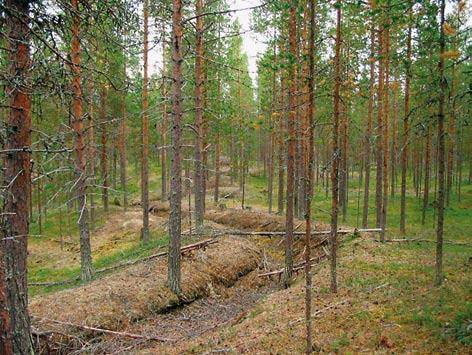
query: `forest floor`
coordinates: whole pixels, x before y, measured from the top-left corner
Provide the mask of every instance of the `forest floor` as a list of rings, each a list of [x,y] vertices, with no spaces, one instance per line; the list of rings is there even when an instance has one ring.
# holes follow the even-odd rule
[[[329,266],[326,259],[313,266],[314,343],[316,351],[343,353],[470,353],[472,349],[472,247],[445,244],[444,263],[446,281],[440,289],[433,286],[435,243],[412,242],[408,243],[378,243],[375,235],[352,235],[342,238],[338,258],[338,272],[339,292],[334,295],[329,292]],[[168,340],[161,341],[100,334],[95,332],[79,335],[70,329],[76,352],[166,354],[191,353],[266,353],[275,354],[302,353],[304,348],[304,276],[298,274],[291,289],[282,289],[277,279],[257,276],[261,273],[280,268],[283,261],[283,242],[281,238],[247,237],[248,244],[241,244],[242,250],[259,250],[257,263],[229,282],[204,282],[203,290],[196,300],[176,307],[155,310],[151,307],[132,317],[124,315],[118,326],[104,323],[108,328],[149,337],[154,335]],[[77,308],[76,302],[81,294],[92,297],[94,292],[115,295],[119,302],[130,302],[119,292],[133,283],[139,288],[148,288],[148,295],[161,292],[146,283],[152,273],[160,274],[155,279],[162,283],[165,275],[165,260],[140,264],[100,275],[90,285],[83,285],[76,279],[79,274],[79,258],[75,234],[67,238],[62,251],[55,228],[58,214],[50,213],[48,236],[30,238],[29,283],[74,280],[70,283],[50,286],[32,286],[30,290],[33,315],[53,317],[83,325],[97,325],[88,321],[87,316],[99,312],[100,302],[83,303],[82,311],[70,316],[70,309]],[[139,206],[132,206],[126,214],[116,205],[104,219],[100,211],[96,232],[92,234],[95,269],[145,257],[165,249],[168,239],[166,235],[166,206],[161,204],[151,216],[151,241],[144,245],[138,240],[141,223]],[[244,211],[229,209],[241,205],[234,187],[224,188],[232,195],[223,202],[228,210],[209,210],[205,224],[211,229],[279,230],[283,224],[282,217],[265,214],[263,182],[256,177],[250,180],[247,198],[253,209]],[[234,249],[221,242],[187,257],[190,266],[207,262],[207,256],[218,255],[222,248]],[[468,242],[470,227],[459,225],[457,235],[446,234],[448,239]],[[431,228],[424,230],[414,224],[415,237],[434,239]],[[472,203],[472,189],[465,189],[463,204]],[[193,236],[184,240],[184,245],[206,238]],[[53,324],[40,322],[41,330],[55,329]],[[300,259],[303,246],[300,241],[296,246],[296,254]],[[189,228],[188,216],[183,223],[183,231]],[[390,237],[400,238],[393,227]],[[355,225],[349,216],[345,225]],[[326,225],[318,224],[316,229],[327,229]],[[221,254],[225,263],[230,256]],[[42,309],[35,304],[45,304]]]

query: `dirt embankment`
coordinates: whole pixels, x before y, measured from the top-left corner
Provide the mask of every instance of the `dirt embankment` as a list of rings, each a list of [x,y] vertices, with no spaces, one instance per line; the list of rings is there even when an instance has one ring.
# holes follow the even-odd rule
[[[47,319],[112,330],[123,330],[131,324],[152,314],[163,312],[174,306],[191,301],[210,294],[217,287],[233,285],[239,278],[257,268],[261,258],[261,251],[250,240],[234,237],[226,237],[202,250],[198,250],[189,256],[184,257],[182,263],[182,275],[183,295],[181,300],[166,287],[167,261],[163,258],[137,264],[92,282],[84,286],[33,299],[30,305],[34,327],[42,331],[52,331],[56,334],[73,334],[74,337],[61,337],[60,341],[67,346],[75,347],[74,342],[77,337],[84,338],[96,336],[84,330],[71,326],[66,326],[48,321]]]

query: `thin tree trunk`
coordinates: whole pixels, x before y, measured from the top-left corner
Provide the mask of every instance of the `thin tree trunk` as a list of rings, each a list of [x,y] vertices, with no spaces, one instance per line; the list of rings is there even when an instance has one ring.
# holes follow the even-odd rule
[[[387,220],[387,208],[389,193],[388,195],[389,181],[389,174],[388,161],[390,157],[389,150],[389,117],[390,111],[389,102],[390,92],[389,88],[390,48],[390,30],[387,24],[387,28],[384,30],[385,40],[385,49],[384,51],[385,55],[383,59],[384,63],[385,77],[384,96],[385,94],[384,103],[383,137],[383,170],[382,168],[383,176],[383,193],[382,210],[381,227],[382,231],[380,235],[381,242],[385,241],[385,235]]]
[[[344,96],[340,103],[340,107],[341,131],[341,140],[340,163],[340,180],[339,203],[341,208],[342,214],[342,221],[345,222],[347,215],[347,209],[348,193],[347,189],[348,185],[348,156],[347,152],[348,148],[349,121],[347,105],[347,99],[346,90],[343,90]],[[346,72],[346,81],[349,75]]]
[[[341,0],[337,0],[336,5],[336,31],[335,54],[335,75],[334,96],[333,100],[334,104],[333,140],[332,141],[333,147],[331,179],[332,195],[331,230],[330,239],[330,263],[331,279],[330,286],[331,292],[336,293],[337,291],[337,278],[336,265],[337,243],[338,213],[338,190],[339,186],[338,182],[338,173],[339,150],[338,143],[340,108],[341,65],[340,60],[341,50]]]
[[[219,131],[221,120],[221,113],[222,109],[221,104],[221,100],[218,103],[218,121],[216,134],[215,139],[215,172],[214,201],[216,205],[219,200],[220,175],[221,175],[220,169],[221,167],[220,158],[221,154],[220,139],[220,129]],[[217,72],[217,97],[220,98],[221,96],[222,85],[221,80],[221,75],[219,69]],[[218,55],[221,56],[221,30],[218,26]]]
[[[141,234],[142,239],[144,243],[149,242],[149,172],[148,167],[149,133],[149,119],[148,96],[148,27],[149,5],[149,0],[144,0],[143,14],[144,18],[144,42],[143,65],[144,72],[143,79],[143,89],[142,104],[143,108],[142,115],[142,160],[141,183],[141,201],[143,216],[143,224]]]
[[[444,125],[444,116],[445,95],[447,88],[447,84],[444,71],[445,34],[444,32],[445,14],[445,0],[441,0],[440,5],[440,57],[439,62],[440,84],[438,118],[438,196],[437,203],[438,213],[436,235],[437,233],[436,256],[436,285],[441,285],[443,281],[442,261],[443,249],[444,208],[445,190],[445,148]]]
[[[278,169],[278,188],[277,192],[278,196],[278,214],[282,214],[284,209],[284,170],[285,132],[285,114],[286,110],[285,105],[285,93],[286,91],[284,74],[282,72],[280,80],[281,81],[280,100],[280,113],[278,117]]]
[[[182,195],[181,174],[181,142],[182,120],[182,49],[183,23],[182,25],[182,0],[173,0],[172,18],[173,24],[172,54],[173,68],[173,92],[172,103],[173,107],[172,112],[173,119],[172,132],[171,182],[169,229],[170,238],[168,260],[168,286],[175,294],[181,294],[181,275],[180,258],[181,236],[181,199]]]
[[[292,281],[293,263],[293,229],[294,207],[294,180],[295,176],[294,171],[296,137],[295,135],[296,105],[297,101],[296,94],[297,86],[295,75],[295,63],[290,63],[289,68],[289,93],[288,97],[289,101],[288,114],[287,171],[287,196],[286,219],[285,257],[285,264],[284,283],[285,287],[289,287]],[[290,5],[289,30],[289,50],[294,59],[296,57],[297,47],[297,33],[296,10],[295,6],[291,1]]]
[[[309,0],[309,16],[310,32],[308,40],[308,52],[309,56],[307,85],[308,87],[308,100],[305,121],[305,169],[305,189],[306,193],[305,198],[305,274],[306,281],[305,286],[305,309],[306,331],[306,353],[311,354],[313,350],[312,339],[312,319],[311,315],[312,291],[311,258],[311,202],[313,191],[312,181],[313,177],[314,149],[313,115],[314,113],[314,63],[315,41],[315,4],[314,0]]]
[[[79,219],[78,219],[80,238],[81,276],[82,280],[86,281],[91,279],[92,275],[92,262],[90,240],[88,221],[88,213],[86,199],[86,164],[84,151],[85,151],[83,127],[82,104],[82,91],[80,67],[81,63],[80,52],[81,54],[80,43],[80,21],[78,0],[71,0],[72,9],[74,9],[72,23],[72,37],[71,54],[72,64],[71,68],[72,72],[72,92],[73,94],[71,115],[72,127],[74,132],[76,157],[75,164],[75,169],[77,180],[76,184]]]
[[[376,227],[381,227],[382,217],[382,189],[383,149],[383,105],[384,91],[383,87],[384,81],[384,76],[382,54],[383,56],[383,29],[380,27],[378,36],[379,42],[378,52],[380,57],[379,62],[378,95],[377,93],[378,101],[377,124],[376,156]]]
[[[89,171],[88,173],[90,181],[89,185],[91,186],[91,193],[89,193],[90,205],[90,228],[93,232],[95,229],[95,168],[95,144],[94,121],[94,107],[93,98],[94,94],[93,81],[90,81],[88,90],[89,92],[89,103],[88,128],[88,140],[87,159],[89,163]]]
[[[375,54],[375,38],[374,27],[373,23],[370,32],[370,68],[369,91],[368,116],[367,128],[365,146],[365,181],[364,194],[363,217],[362,224],[363,228],[367,228],[368,222],[369,203],[370,183],[371,161],[372,128],[373,123],[374,97],[375,66],[375,62],[374,58]]]
[[[456,135],[456,131],[455,98],[455,65],[453,64],[452,68],[451,81],[451,85],[449,95],[450,97],[450,101],[452,101],[450,117],[450,122],[448,125],[448,130],[449,142],[447,162],[446,197],[446,205],[449,206],[450,204],[450,197],[452,193],[453,177],[454,164],[455,154],[455,147],[457,144]]]
[[[276,104],[276,72],[274,69],[272,72],[272,86],[271,109],[271,114],[269,119],[270,133],[270,138],[269,142],[270,146],[268,154],[269,162],[268,193],[268,212],[272,214],[273,202],[273,188],[274,176],[275,154],[275,130]],[[273,60],[275,66],[277,62],[276,43],[276,35],[274,32],[273,55]]]
[[[203,141],[204,137],[203,122],[203,84],[204,86],[203,69],[204,54],[203,43],[203,35],[204,27],[203,16],[199,16],[203,13],[203,0],[196,0],[196,45],[195,68],[195,154],[195,169],[194,182],[195,196],[194,200],[195,206],[195,222],[196,228],[200,228],[203,224],[204,208],[204,196],[203,181],[204,177],[203,164]]]
[[[101,157],[100,161],[101,165],[102,185],[102,199],[103,205],[105,212],[108,212],[109,207],[108,184],[108,172],[107,149],[107,110],[106,106],[107,102],[107,90],[103,84],[101,91],[100,97],[101,101],[100,106],[101,104]]]
[[[398,91],[399,85],[396,77],[392,84],[393,96],[393,106],[392,139],[391,166],[391,194],[392,200],[395,196],[397,177],[397,166],[398,144]]]
[[[425,170],[424,183],[423,198],[422,217],[421,221],[423,226],[425,224],[426,210],[428,206],[429,200],[429,184],[430,180],[431,150],[432,139],[431,130],[431,124],[432,116],[428,117],[426,137],[425,158]]]
[[[42,208],[42,194],[41,196],[42,184],[41,180],[40,178],[37,182],[36,186],[37,214],[38,212],[37,218],[39,235],[42,235],[43,228],[42,227],[42,213],[43,215]],[[40,155],[38,152],[38,154],[37,162],[38,170],[41,163],[40,159]]]
[[[124,211],[126,212],[128,208],[128,201],[127,178],[127,172],[126,149],[126,140],[127,122],[127,118],[126,111],[127,113],[126,102],[126,91],[124,91],[123,96],[121,102],[121,116],[119,140],[120,171],[120,181],[121,187],[123,194],[123,203]],[[123,80],[127,81],[126,67],[126,63],[124,58],[123,69]],[[124,52],[122,56],[125,56]]]
[[[219,196],[220,174],[221,176],[220,169],[220,157],[221,153],[220,140],[220,130],[219,130],[221,119],[221,112],[222,108],[220,104],[221,100],[218,104],[218,122],[216,134],[215,139],[215,174],[214,197],[214,201],[216,205],[219,200]],[[220,98],[221,96],[221,75],[219,69],[217,72],[217,97]],[[221,41],[221,37],[220,28],[218,28],[218,53],[221,57],[221,47],[220,45]]]
[[[162,146],[165,147],[167,143],[167,102],[168,98],[167,77],[167,71],[166,48],[166,42],[164,39],[162,42],[162,58],[163,62],[162,75],[162,91],[163,101],[161,129],[162,142]],[[167,148],[163,148],[161,151],[161,200],[167,200]],[[163,33],[165,33],[165,29],[163,29]]]
[[[4,180],[2,185],[10,187],[5,191],[1,191],[4,194],[0,220],[0,354],[34,354],[30,326],[30,320],[28,312],[27,279],[27,237],[29,233],[29,203],[31,184],[31,154],[26,151],[19,151],[4,156]],[[14,78],[14,82],[9,80],[5,91],[10,106],[8,120],[6,124],[7,135],[5,145],[5,150],[31,148],[31,116],[29,30],[29,1],[21,1],[7,0],[5,4],[9,11],[5,12],[5,30],[8,46],[9,72]]]

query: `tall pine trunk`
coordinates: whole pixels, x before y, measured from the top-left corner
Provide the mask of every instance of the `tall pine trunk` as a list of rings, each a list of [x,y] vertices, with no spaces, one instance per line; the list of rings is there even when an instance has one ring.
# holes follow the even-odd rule
[[[295,69],[296,63],[294,59],[289,65],[288,120],[287,161],[287,191],[286,214],[285,258],[285,264],[284,283],[285,287],[289,287],[292,281],[293,263],[293,236],[294,204],[295,176],[294,172],[295,166],[295,160],[296,130],[295,126],[296,122],[296,111],[297,97],[296,99],[297,84],[295,76]],[[290,2],[289,19],[289,50],[292,58],[296,58],[297,46],[297,32],[296,9],[294,4]]]
[[[123,203],[124,211],[126,212],[128,208],[128,201],[127,178],[127,172],[126,149],[126,143],[127,119],[126,115],[127,111],[126,102],[126,91],[124,91],[123,96],[121,102],[121,118],[119,136],[119,147],[120,169],[120,182],[123,195]],[[127,79],[126,68],[126,63],[124,58],[123,68],[123,79],[126,83]],[[124,52],[123,55],[125,57]]]
[[[268,154],[269,162],[268,193],[268,212],[272,214],[273,204],[273,190],[274,176],[275,154],[276,149],[275,144],[275,117],[277,116],[276,111],[276,72],[273,68],[272,73],[271,114],[269,120],[270,131],[269,150]],[[274,66],[277,62],[276,43],[276,35],[274,32],[273,55]]]
[[[80,52],[80,21],[78,0],[72,0],[71,3],[73,11],[71,55],[72,63],[71,67],[72,73],[72,99],[71,118],[72,128],[74,133],[76,158],[75,162],[76,186],[79,218],[78,222],[79,226],[80,240],[81,274],[82,281],[90,280],[92,276],[92,264],[90,240],[88,221],[88,212],[86,200],[86,167],[83,125],[82,106],[82,90],[80,68],[81,63]]]
[[[422,217],[421,221],[423,226],[425,224],[426,210],[428,206],[429,200],[429,188],[430,178],[431,166],[430,168],[431,162],[431,147],[432,143],[431,126],[431,122],[432,118],[431,114],[428,118],[426,137],[425,156],[424,168],[425,170],[424,180],[423,199],[422,213]]]
[[[9,107],[9,113],[6,128],[8,132],[4,148],[12,152],[4,156],[4,176],[3,186],[8,186],[7,190],[2,191],[3,197],[3,205],[0,213],[0,354],[34,354],[30,326],[30,320],[28,312],[27,281],[27,237],[29,233],[29,203],[31,183],[31,115],[29,34],[29,1],[21,1],[7,0],[5,4],[9,11],[5,12],[5,25],[8,47],[8,69],[14,80],[7,82],[6,90]]]
[[[305,118],[305,138],[304,142],[305,168],[304,172],[306,185],[305,188],[306,193],[305,198],[305,274],[306,281],[305,286],[305,309],[306,331],[306,353],[311,354],[313,350],[312,339],[312,318],[311,314],[312,292],[311,257],[311,202],[313,191],[313,174],[314,152],[313,120],[314,110],[314,63],[315,41],[315,4],[314,0],[310,0],[308,5],[309,9],[308,15],[310,28],[307,47],[308,49],[308,76],[307,81],[308,95],[308,100]]]
[[[88,173],[91,189],[91,193],[89,193],[90,207],[90,228],[93,232],[95,229],[95,186],[96,182],[95,177],[95,128],[94,116],[95,114],[94,107],[94,91],[93,82],[90,80],[88,89],[89,93],[88,118],[88,136],[87,157],[89,170]]]
[[[173,27],[172,50],[173,74],[172,113],[172,145],[171,168],[171,182],[169,228],[170,238],[168,260],[168,285],[171,290],[177,294],[181,294],[181,270],[180,263],[181,259],[180,255],[181,239],[181,199],[182,195],[181,172],[181,142],[182,120],[182,48],[183,25],[182,22],[182,0],[173,0],[172,17]]]
[[[379,61],[378,93],[377,95],[378,99],[377,126],[376,153],[376,219],[376,227],[381,227],[382,219],[382,196],[383,150],[383,114],[384,82],[383,59],[382,60],[383,52],[383,41],[384,37],[382,28],[379,28],[379,32],[378,36],[379,42],[378,50],[379,56]]]
[[[203,87],[204,83],[203,68],[204,53],[203,42],[203,37],[204,25],[202,13],[203,11],[203,0],[196,0],[196,45],[195,68],[195,135],[195,169],[194,182],[195,196],[194,200],[195,204],[195,222],[196,228],[200,228],[203,224],[204,208],[204,179],[203,156],[203,142],[204,138],[203,115]]]
[[[144,72],[143,81],[142,112],[142,155],[141,186],[141,201],[143,216],[143,224],[141,234],[142,240],[146,243],[149,239],[149,173],[148,169],[149,131],[149,118],[148,95],[148,32],[149,0],[144,0],[143,14],[144,18],[144,42],[143,65]]]
[[[106,86],[102,84],[100,95],[100,99],[101,131],[101,152],[100,163],[101,167],[102,189],[102,201],[105,212],[108,212],[109,206],[108,183],[108,167],[107,144],[107,91]]]
[[[331,230],[329,243],[330,245],[330,267],[331,277],[330,286],[331,292],[336,293],[337,291],[337,275],[336,266],[337,244],[338,214],[338,193],[339,183],[338,176],[339,148],[338,144],[339,136],[340,100],[341,72],[341,24],[341,1],[337,0],[336,5],[336,31],[335,54],[335,79],[333,99],[334,107],[332,147],[331,178],[332,198],[331,213]]]
[[[370,66],[369,89],[368,116],[367,128],[365,144],[365,177],[363,215],[362,224],[363,228],[367,228],[368,222],[369,205],[370,183],[371,161],[372,130],[374,105],[374,92],[375,70],[375,37],[373,23],[370,32]]]
[[[447,88],[447,84],[445,76],[445,65],[444,61],[445,45],[445,35],[444,31],[445,17],[445,0],[441,0],[440,5],[440,52],[439,63],[440,85],[439,99],[438,116],[438,138],[438,188],[437,209],[438,211],[436,232],[437,236],[436,251],[436,275],[435,282],[437,286],[441,285],[443,281],[442,261],[443,249],[444,210],[445,194],[445,140],[444,123],[445,115],[444,111],[445,101],[445,96]]]
[[[390,32],[388,24],[387,27],[384,31],[385,39],[385,48],[383,60],[384,62],[385,77],[384,96],[385,94],[384,103],[383,136],[383,166],[382,171],[383,175],[382,179],[383,185],[383,196],[382,207],[381,230],[380,237],[381,241],[385,241],[385,235],[387,220],[388,191],[389,185],[389,167],[388,160],[390,159],[389,148],[389,117],[390,111],[389,102],[390,92],[389,88],[390,48]]]
[[[167,199],[167,147],[166,148],[167,140],[167,104],[168,98],[167,75],[167,69],[166,46],[166,42],[164,39],[162,42],[162,59],[163,63],[162,72],[162,111],[161,134],[161,140],[162,144],[161,151],[161,200],[163,201]],[[163,28],[163,33],[165,33],[165,28]]]
[[[280,86],[280,102],[279,106],[280,110],[280,113],[278,117],[278,187],[277,191],[278,197],[278,206],[277,210],[278,214],[282,214],[284,210],[284,177],[285,171],[284,167],[285,135],[285,124],[286,110],[285,93],[286,93],[285,76],[283,70],[280,76],[281,85]]]
[[[412,5],[410,1],[409,5],[408,16],[407,54],[406,52],[406,71],[404,103],[403,133],[403,138],[401,152],[401,179],[400,224],[400,233],[405,234],[406,230],[405,226],[406,222],[406,186],[407,170],[408,158],[409,136],[409,126],[410,104],[410,87],[411,73],[412,31]]]

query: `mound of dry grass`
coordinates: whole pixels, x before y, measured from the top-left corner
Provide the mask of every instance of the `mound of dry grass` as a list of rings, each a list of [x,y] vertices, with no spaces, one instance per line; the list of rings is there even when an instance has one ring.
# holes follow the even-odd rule
[[[214,287],[232,285],[242,276],[255,269],[260,261],[261,253],[250,241],[241,238],[229,237],[219,239],[218,243],[208,246],[206,250],[197,250],[192,255],[184,257],[182,264],[183,297],[180,299],[167,288],[166,281],[167,263],[165,259],[158,259],[132,266],[83,286],[36,298],[31,301],[30,310],[34,317],[34,326],[43,331],[51,331],[82,336],[88,335],[84,330],[54,324],[40,319],[51,319],[94,327],[115,330],[125,329],[129,324],[152,314],[162,312],[174,306],[197,299],[210,293]],[[67,342],[68,337],[61,342]]]
[[[285,217],[283,216],[272,214],[255,210],[228,209],[226,210],[210,210],[205,214],[205,218],[214,222],[242,230],[257,231],[285,231]],[[294,223],[295,230],[301,231],[304,230],[304,221],[299,220],[295,220]],[[321,226],[317,224],[316,228],[319,229]]]

